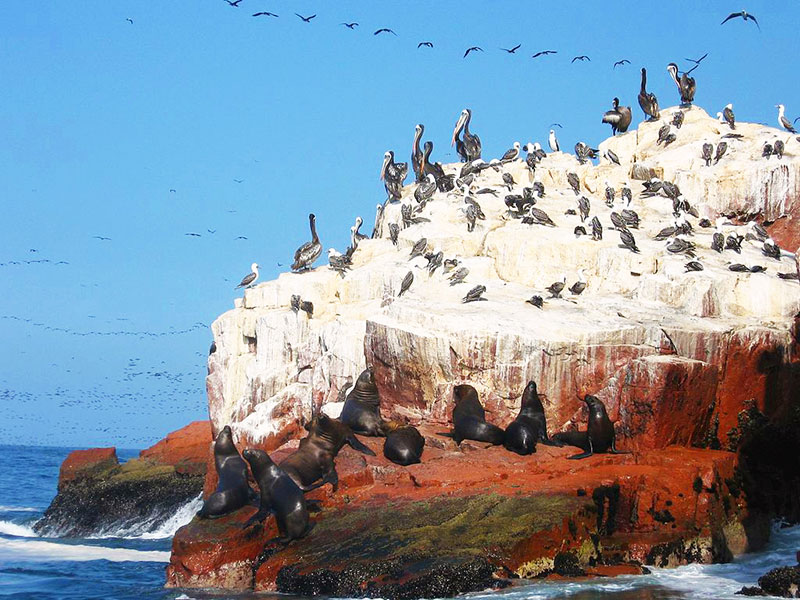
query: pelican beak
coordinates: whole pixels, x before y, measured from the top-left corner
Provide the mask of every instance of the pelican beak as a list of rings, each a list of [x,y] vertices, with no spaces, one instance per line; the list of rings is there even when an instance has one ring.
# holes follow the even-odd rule
[[[451,143],[451,147],[453,146],[456,140],[458,133],[460,132],[464,125],[465,120],[465,116],[462,114],[459,118],[453,132]]]
[[[380,180],[384,180],[385,176],[386,169],[388,165],[389,161],[389,157],[387,155],[384,159],[381,170],[380,175]]]

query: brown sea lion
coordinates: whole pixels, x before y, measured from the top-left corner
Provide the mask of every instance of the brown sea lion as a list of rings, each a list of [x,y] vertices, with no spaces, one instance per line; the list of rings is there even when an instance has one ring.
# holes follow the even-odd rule
[[[303,491],[297,485],[284,470],[278,467],[264,451],[257,449],[244,449],[243,456],[250,465],[254,478],[258,484],[260,492],[260,504],[258,512],[250,518],[243,527],[247,527],[257,522],[262,522],[271,512],[275,515],[278,528],[282,537],[275,541],[286,543],[292,540],[300,538],[306,535],[312,527],[309,523],[309,515]]]
[[[494,445],[502,445],[504,438],[504,430],[485,421],[485,411],[479,400],[477,392],[474,387],[467,384],[455,386],[454,391],[455,406],[453,410],[453,421],[454,429],[451,435],[458,445],[465,439],[487,442]]]
[[[615,446],[615,433],[613,424],[609,418],[604,404],[596,397],[591,395],[586,395],[584,400],[589,408],[588,426],[586,432],[571,431],[554,434],[553,440],[559,443],[575,446],[584,450],[585,452],[568,457],[570,459],[581,459],[591,456],[595,453],[630,454],[630,452],[617,450]]]
[[[405,466],[421,462],[421,456],[424,448],[425,442],[424,438],[414,426],[394,426],[387,432],[383,450],[384,456],[393,463]]]
[[[380,400],[372,369],[367,367],[359,376],[352,390],[348,393],[339,419],[350,427],[354,433],[367,436],[380,437],[384,436],[386,431],[385,423],[380,414]]]
[[[538,394],[536,383],[532,379],[527,385],[522,395],[520,411],[516,418],[505,430],[504,447],[523,456],[535,453],[537,441],[547,445],[560,445],[548,438],[546,427],[546,420],[543,406]]]
[[[335,492],[338,488],[338,475],[335,469],[334,459],[345,443],[358,451],[374,457],[375,453],[356,438],[350,427],[338,420],[331,418],[319,411],[305,427],[309,431],[309,435],[301,440],[298,449],[282,461],[279,465],[303,491],[308,492],[327,483],[331,484]]]
[[[217,436],[214,446],[215,467],[218,475],[219,482],[217,488],[204,503],[197,515],[202,518],[216,518],[232,512],[246,505],[255,499],[255,493],[248,483],[247,465],[238,452],[233,441],[231,427],[225,426]]]

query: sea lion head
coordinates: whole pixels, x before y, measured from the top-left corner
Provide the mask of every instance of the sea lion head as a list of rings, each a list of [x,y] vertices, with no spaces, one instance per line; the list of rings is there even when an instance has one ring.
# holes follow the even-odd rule
[[[477,392],[473,386],[466,384],[454,386],[454,395],[455,403],[458,404],[465,400],[478,400]]]
[[[242,452],[243,458],[250,464],[255,476],[257,470],[259,470],[270,467],[274,464],[268,454],[262,450],[258,449],[248,448]]]
[[[216,439],[214,448],[215,452],[226,454],[231,454],[237,452],[233,439],[232,431],[229,425],[226,425],[219,433]]]
[[[584,401],[587,405],[589,409],[590,413],[597,413],[602,415],[606,415],[606,409],[604,405],[600,399],[595,396],[586,394]]]
[[[367,367],[359,376],[356,385],[360,387],[367,386],[372,387],[376,387],[374,375],[372,367]]]

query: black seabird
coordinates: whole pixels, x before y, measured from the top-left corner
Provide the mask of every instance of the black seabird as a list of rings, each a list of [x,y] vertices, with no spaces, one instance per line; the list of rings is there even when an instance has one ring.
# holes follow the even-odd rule
[[[607,180],[605,183],[605,190],[606,206],[613,207],[615,199],[615,195],[616,193],[614,188],[610,185]]]
[[[378,35],[382,33],[390,33],[396,36],[398,35],[391,29],[387,28],[380,28],[373,33],[373,35]]]
[[[630,250],[635,253],[639,253],[639,250],[637,246],[633,235],[627,228],[619,229],[620,238],[622,245]]]
[[[426,141],[423,146],[423,152],[422,165],[421,169],[424,176],[432,175],[439,190],[444,192],[452,190],[454,186],[451,176],[446,175],[440,163],[430,163],[430,156],[433,150],[433,143],[430,141]]]
[[[612,102],[612,109],[604,113],[602,120],[603,123],[610,124],[612,129],[612,135],[616,135],[617,131],[623,133],[627,131],[632,119],[632,115],[630,107],[625,106],[621,107],[619,105],[619,99],[615,97]]]
[[[551,50],[547,50],[543,51],[540,51],[532,55],[532,58],[537,58],[540,56],[544,56],[557,53],[557,51]]]
[[[748,13],[744,10],[741,11],[729,14],[721,23],[721,25],[732,19],[741,17],[745,23],[748,20],[753,20],[759,30],[761,29],[754,15]]]
[[[560,295],[563,290],[565,286],[566,279],[566,275],[562,275],[562,281],[556,281],[546,288],[549,293],[551,294],[550,298],[560,298]]]
[[[577,238],[583,235],[587,235],[587,232],[584,226],[580,225],[579,225],[574,228],[574,234],[576,238]]]
[[[463,109],[454,129],[451,145],[455,144],[459,133],[463,133],[463,144],[465,153],[467,157],[467,161],[470,162],[481,158],[481,142],[479,137],[469,131],[469,126],[471,119],[471,109]]]
[[[673,254],[685,254],[694,257],[695,244],[680,237],[675,237],[666,247],[667,251]]]
[[[685,264],[685,272],[696,272],[703,271],[704,269],[703,265],[697,261],[690,261]]]
[[[620,215],[625,226],[626,226],[632,229],[638,229],[640,221],[638,213],[633,210],[627,208],[622,210]]]
[[[509,192],[510,191],[511,191],[513,187],[516,183],[513,177],[510,173],[503,173],[502,178],[503,182],[507,187]]]
[[[276,14],[268,11],[260,11],[262,12],[257,12],[252,14],[252,17],[265,16],[270,17],[274,17],[276,18],[280,16]]]
[[[403,183],[407,175],[408,167],[408,163],[394,163],[394,154],[392,150],[385,152],[384,159],[381,170],[380,179],[384,181],[387,193],[390,199],[395,200],[399,200],[402,194]]]
[[[585,196],[581,196],[578,200],[578,206],[582,222],[585,222],[586,218],[588,218],[590,211],[590,201]]]
[[[297,249],[294,256],[294,261],[291,267],[292,271],[301,272],[309,269],[313,263],[319,256],[322,250],[322,246],[317,235],[315,223],[316,216],[312,213],[309,216],[309,221],[312,238],[311,242],[307,242]]]
[[[722,231],[721,223],[719,219],[716,225],[716,229],[712,236],[712,240],[711,249],[719,253],[723,252],[725,245],[725,237]]]
[[[778,121],[781,126],[788,131],[794,134],[797,132],[790,121],[784,115],[785,111],[785,107],[783,104],[775,105],[779,110],[778,117]]]
[[[359,26],[359,23],[355,22],[348,23],[344,22],[340,24],[352,30],[353,29],[357,26]]]
[[[556,225],[544,211],[533,206],[530,206],[526,215],[522,220],[523,223],[528,224],[538,224],[556,227]]]
[[[767,268],[761,265],[754,265],[750,267],[749,271],[752,273],[757,273],[766,272]]]
[[[428,260],[427,268],[429,273],[429,278],[433,274],[436,269],[442,265],[443,259],[443,251],[432,253],[426,256]]]
[[[259,274],[258,269],[259,267],[257,263],[251,263],[251,273],[247,274],[241,281],[239,285],[233,289],[238,289],[244,287],[246,288],[252,286],[258,278]]]
[[[617,61],[614,63],[612,68],[615,69],[617,65],[618,66],[623,66],[626,64],[630,64],[630,61],[626,59],[621,59],[623,60]]]
[[[567,175],[567,181],[570,186],[576,195],[579,195],[580,191],[580,183],[579,178],[577,174],[570,171]]]
[[[627,226],[621,217],[617,212],[613,211],[610,214],[610,218],[615,228],[619,230],[627,229]]]
[[[684,112],[679,110],[673,114],[672,125],[676,127],[676,129],[680,129],[683,123],[684,119]]]
[[[427,247],[427,238],[423,237],[418,240],[413,246],[410,254],[409,259],[410,260],[418,256],[422,256],[426,253]]]
[[[310,23],[312,19],[316,17],[316,14],[310,15],[312,16],[305,17],[297,13],[294,14],[299,17],[302,20],[307,23]]]
[[[346,273],[351,267],[351,260],[333,248],[328,249],[329,268],[335,271],[344,277]]]
[[[469,273],[469,269],[465,267],[462,267],[451,274],[449,278],[450,284],[448,285],[453,286],[464,282],[465,279]]]
[[[501,162],[510,162],[518,158],[520,151],[520,142],[515,141],[512,148],[506,151],[501,159],[500,158]]]
[[[658,101],[655,95],[647,92],[646,87],[647,76],[645,68],[641,68],[641,84],[640,91],[638,95],[638,102],[643,112],[648,116],[650,121],[658,119],[660,114],[659,111]]]
[[[665,124],[660,127],[658,132],[657,145],[659,145],[666,140],[670,132],[670,124]]]
[[[526,303],[532,304],[534,306],[540,309],[544,308],[543,307],[544,301],[542,297],[538,295],[533,295],[530,299],[526,300]]]
[[[714,164],[718,163],[719,161],[725,153],[727,149],[727,143],[723,141],[718,144],[716,150]]]
[[[514,54],[521,46],[521,44],[518,44],[512,48],[509,49],[503,48],[500,49],[503,50],[510,54]]]
[[[730,271],[739,272],[750,272],[750,269],[746,266],[742,264],[738,263],[734,263],[736,264],[732,264],[728,267]]]
[[[626,182],[621,189],[621,198],[626,202],[626,206],[630,206],[632,199],[632,191]]]
[[[434,46],[432,42],[428,41],[419,42],[417,47],[418,49],[424,46],[424,47],[433,48]]]
[[[398,297],[399,297],[408,290],[413,282],[414,277],[412,271],[409,271],[401,283],[401,288]]]
[[[773,146],[769,142],[765,142],[762,151],[762,157],[769,159],[770,157],[773,153]]]
[[[601,223],[598,217],[594,216],[591,221],[592,231],[592,239],[595,241],[601,241],[603,236],[603,228]]]
[[[732,130],[735,129],[735,116],[732,109],[732,103],[728,103],[724,108],[722,112],[722,116],[725,122],[729,125]]]
[[[773,151],[779,160],[782,158],[784,150],[784,142],[781,140],[775,140],[773,144]]]
[[[419,183],[423,180],[425,176],[422,172],[423,154],[419,144],[424,131],[424,125],[418,123],[415,127],[415,132],[411,156],[411,163],[412,169],[416,177],[416,181]]]
[[[713,144],[709,143],[704,143],[702,147],[702,157],[705,162],[705,166],[709,166],[711,165],[713,150],[714,149]]]
[[[432,198],[437,189],[436,181],[432,174],[428,174],[417,186],[414,192],[415,199],[423,206]]]
[[[483,285],[477,285],[469,291],[466,295],[462,300],[462,303],[467,303],[477,301],[483,301],[488,300],[481,295],[486,291],[486,287]]]
[[[580,56],[576,56],[571,60],[571,64],[578,60],[582,61],[591,61],[591,60],[588,56],[584,55],[578,55]]]
[[[734,251],[738,254],[741,254],[741,244],[744,238],[742,236],[736,235],[731,234],[726,237],[725,242],[725,249],[730,249]]]
[[[690,77],[687,73],[683,73],[679,80],[678,75],[678,67],[675,63],[671,63],[667,66],[667,70],[678,88],[682,104],[683,105],[690,105],[693,101],[696,89],[696,83],[694,78]]]
[[[395,223],[389,223],[389,227],[390,240],[396,247],[398,243],[399,231],[399,226]]]
[[[480,51],[483,52],[483,48],[476,46],[472,46],[474,47],[469,47],[465,52],[463,56],[463,58],[465,58],[472,52]]]
[[[781,260],[781,251],[779,247],[772,239],[768,237],[763,243],[762,252],[764,255],[777,260]]]
[[[579,269],[578,274],[578,279],[569,289],[570,293],[574,295],[580,295],[584,291],[586,287],[586,283],[583,271],[582,269]]]

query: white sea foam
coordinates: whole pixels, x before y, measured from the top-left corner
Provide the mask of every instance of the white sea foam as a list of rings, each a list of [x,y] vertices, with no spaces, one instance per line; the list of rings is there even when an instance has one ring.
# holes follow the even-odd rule
[[[137,562],[168,562],[170,553],[165,551],[144,551],[120,548],[111,548],[100,546],[76,545],[38,540],[16,540],[0,538],[0,559],[13,559],[17,561],[26,559],[53,561],[82,561],[105,560],[116,562],[130,561]]]
[[[189,522],[199,510],[203,503],[201,494],[182,506],[171,516],[163,521],[163,514],[156,514],[132,524],[128,524],[112,529],[107,529],[88,537],[91,539],[119,538],[130,539],[163,539],[172,537],[178,529]]]
[[[0,534],[18,537],[38,537],[31,527],[11,522],[0,520]]]
[[[38,512],[39,509],[31,507],[20,507],[14,506],[0,505],[0,512]]]

